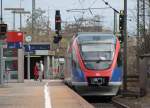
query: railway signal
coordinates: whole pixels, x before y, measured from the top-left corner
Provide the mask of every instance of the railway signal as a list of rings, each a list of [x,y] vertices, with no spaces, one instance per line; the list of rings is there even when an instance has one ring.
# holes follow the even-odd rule
[[[56,10],[55,19],[55,29],[56,31],[60,31],[61,29],[61,19],[60,10]]]
[[[6,38],[7,28],[7,24],[0,24],[0,40],[4,40]]]
[[[60,35],[58,36],[54,36],[53,44],[54,43],[59,43],[59,42],[62,38],[62,36]]]
[[[119,14],[119,28],[120,32],[122,32],[124,28],[124,11],[122,9]]]
[[[61,19],[60,10],[56,10],[55,17],[55,28],[56,36],[54,36],[54,38],[53,42],[56,43],[60,43],[58,42],[62,39],[62,35],[60,35],[61,27]]]
[[[124,10],[121,10],[119,14],[119,28],[121,35],[119,38],[122,43],[124,39],[123,36],[124,24]]]

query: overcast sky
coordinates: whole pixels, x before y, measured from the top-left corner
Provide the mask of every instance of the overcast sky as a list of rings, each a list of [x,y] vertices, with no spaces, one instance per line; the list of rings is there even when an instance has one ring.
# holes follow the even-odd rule
[[[71,9],[76,9],[87,8],[91,7],[92,8],[96,8],[107,7],[102,0],[36,0],[36,8],[41,8],[47,11],[49,7],[50,11],[50,19],[52,28],[54,28],[54,22],[55,10],[59,9],[61,12],[62,20],[65,21],[74,21],[74,17],[78,18],[83,15],[81,14],[83,13],[67,12],[66,11],[66,10]],[[107,9],[105,10],[94,10],[92,11],[93,15],[98,15],[96,14],[103,16],[103,25],[108,28],[112,29],[113,27],[113,10],[111,9]],[[123,1],[125,0],[104,0],[106,1],[114,8],[119,11],[123,9]],[[135,10],[136,6],[136,0],[128,0],[128,19],[130,19],[134,16],[133,14]],[[3,8],[14,7],[20,7],[20,0],[3,0]],[[9,29],[12,29],[13,22],[13,18],[11,13],[7,11],[8,12],[4,11],[3,13],[4,17],[4,21],[9,24]],[[21,0],[22,7],[26,9],[25,10],[31,11],[32,7],[32,0]],[[135,26],[135,21],[132,20],[132,25],[130,20],[129,22],[128,20],[130,27],[129,31],[132,32],[134,32]],[[20,27],[19,26],[19,15],[17,15],[16,18],[16,28]],[[92,17],[92,13],[91,15],[89,11],[85,12],[84,17]],[[24,16],[23,25],[25,25],[26,15]],[[135,14],[136,16],[136,13]]]

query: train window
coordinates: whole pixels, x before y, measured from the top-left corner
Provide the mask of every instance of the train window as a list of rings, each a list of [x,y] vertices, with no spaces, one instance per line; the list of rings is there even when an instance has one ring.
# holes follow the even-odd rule
[[[67,60],[67,64],[66,65],[68,72],[70,71],[72,63],[70,62],[72,62],[71,57],[71,53],[68,53]]]
[[[99,43],[101,44],[84,44],[80,46],[81,48],[81,55],[84,61],[85,66],[89,69],[99,70],[100,69],[105,69],[109,68],[109,67],[111,64],[114,56],[115,46],[114,44],[105,44]]]
[[[71,54],[69,52],[68,57],[68,59],[71,60]]]
[[[116,38],[115,37],[114,35],[111,35],[107,34],[109,35],[102,34],[104,35],[98,34],[99,35],[86,34],[82,35],[84,34],[78,36],[78,41],[80,44],[92,42],[96,42],[100,41],[104,42],[115,43]]]
[[[114,44],[83,44],[82,46],[81,44],[82,51],[86,52],[91,51],[114,51]]]
[[[75,51],[76,50],[72,49],[72,63],[75,68],[76,66],[76,58]]]
[[[72,61],[73,65],[75,68],[79,68],[79,63],[75,53],[76,53],[74,49],[72,51]]]
[[[82,55],[83,59],[88,60],[96,60],[100,59],[105,60],[112,60],[114,55],[114,49],[115,51],[114,46],[113,44],[108,45],[110,44],[105,44],[107,45],[103,44],[89,44],[87,45],[82,45],[81,47]]]
[[[75,52],[73,48],[72,51],[72,59],[75,60]]]

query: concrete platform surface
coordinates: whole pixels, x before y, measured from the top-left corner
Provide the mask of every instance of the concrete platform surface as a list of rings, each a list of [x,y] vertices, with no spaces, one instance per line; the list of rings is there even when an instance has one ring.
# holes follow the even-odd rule
[[[72,90],[65,85],[63,84],[61,80],[45,80],[42,82],[30,80],[26,80],[24,83],[9,83],[2,86],[0,86],[0,108],[94,108],[92,105],[87,102]]]

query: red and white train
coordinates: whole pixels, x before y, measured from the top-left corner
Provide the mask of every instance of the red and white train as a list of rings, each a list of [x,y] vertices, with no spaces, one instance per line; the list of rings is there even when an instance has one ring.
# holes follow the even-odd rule
[[[69,85],[73,87],[82,95],[116,95],[117,92],[119,88],[122,83],[122,67],[116,62],[119,57],[120,43],[118,39],[115,35],[96,32],[84,32],[82,33],[78,33],[74,36],[73,37],[68,47],[66,57],[66,66],[64,76],[65,76],[64,81]]]

